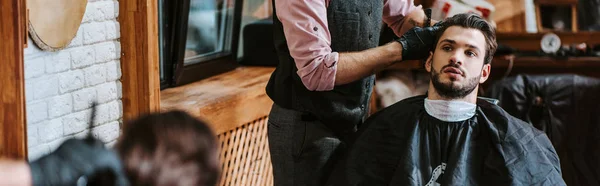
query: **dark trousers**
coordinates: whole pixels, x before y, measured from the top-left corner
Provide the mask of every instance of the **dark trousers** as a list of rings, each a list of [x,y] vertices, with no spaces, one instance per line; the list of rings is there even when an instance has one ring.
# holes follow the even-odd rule
[[[327,180],[335,162],[338,158],[341,146],[341,142],[339,138],[335,136],[331,130],[315,118],[294,110],[285,109],[274,104],[270,113],[268,123],[268,139],[273,169],[274,183],[275,186],[291,186],[306,185],[313,186],[324,185]]]

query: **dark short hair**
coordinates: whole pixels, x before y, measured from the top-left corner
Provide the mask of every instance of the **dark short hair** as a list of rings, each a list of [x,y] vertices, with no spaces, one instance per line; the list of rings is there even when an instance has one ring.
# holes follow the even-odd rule
[[[459,26],[465,28],[471,28],[476,29],[482,32],[485,38],[486,42],[486,54],[484,60],[484,64],[490,64],[493,58],[493,56],[497,48],[496,36],[494,27],[484,19],[478,15],[473,13],[464,13],[462,14],[458,14],[451,17],[447,18],[441,23],[441,27],[437,33],[435,42],[437,47],[439,40],[447,28],[454,26]]]
[[[203,122],[182,111],[169,111],[171,112],[151,114],[125,124],[123,133],[115,148],[123,160],[124,168],[131,185],[186,185],[215,186],[220,173],[220,164],[218,160],[218,151],[216,141],[216,137],[207,125]]]

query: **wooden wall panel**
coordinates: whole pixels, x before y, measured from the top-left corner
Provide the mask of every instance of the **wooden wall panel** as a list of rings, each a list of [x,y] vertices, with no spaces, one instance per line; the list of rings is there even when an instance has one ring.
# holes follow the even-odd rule
[[[123,97],[123,113],[125,121],[136,118],[141,115],[146,113],[159,111],[160,105],[160,85],[159,64],[158,41],[158,23],[157,0],[124,0],[119,2],[119,19],[121,35],[121,48],[122,54],[121,58]]]
[[[524,0],[487,0],[496,7],[496,11],[494,12],[493,19],[497,25],[497,32],[526,32],[525,13],[525,6]]]
[[[25,23],[25,1],[21,0],[0,0],[0,39],[2,43],[0,46],[0,62],[3,66],[0,69],[0,98],[1,102],[0,109],[0,158],[5,157],[16,159],[25,159],[27,156],[27,138],[25,113],[23,52],[24,40],[26,36]]]

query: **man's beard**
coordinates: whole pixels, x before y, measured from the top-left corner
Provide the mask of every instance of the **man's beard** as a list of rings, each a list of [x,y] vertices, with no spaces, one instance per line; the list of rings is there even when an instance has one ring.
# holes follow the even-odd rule
[[[441,97],[449,99],[456,99],[463,98],[470,94],[476,88],[479,83],[479,78],[480,80],[481,75],[466,80],[466,84],[461,87],[459,85],[455,85],[452,81],[447,83],[442,83],[440,79],[440,73],[432,67],[430,75],[432,83],[436,91]],[[441,68],[443,69],[449,67],[454,67],[460,69],[457,65],[447,65]]]

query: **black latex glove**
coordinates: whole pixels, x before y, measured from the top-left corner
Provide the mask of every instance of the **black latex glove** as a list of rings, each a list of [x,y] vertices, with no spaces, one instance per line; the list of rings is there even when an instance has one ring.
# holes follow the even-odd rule
[[[88,179],[101,172],[109,172],[113,174],[115,178],[115,185],[126,186],[128,182],[123,171],[121,161],[115,152],[105,148],[101,142],[92,138],[88,138],[84,140],[76,139],[70,139],[66,141],[53,152],[35,161],[30,163],[30,165],[33,181],[33,185],[76,185],[80,178]]]
[[[435,46],[435,39],[437,31],[441,28],[441,23],[437,23],[430,27],[423,28],[419,27],[414,27],[408,31],[398,39],[396,40],[402,44],[402,60],[420,60],[428,57],[429,53]]]

